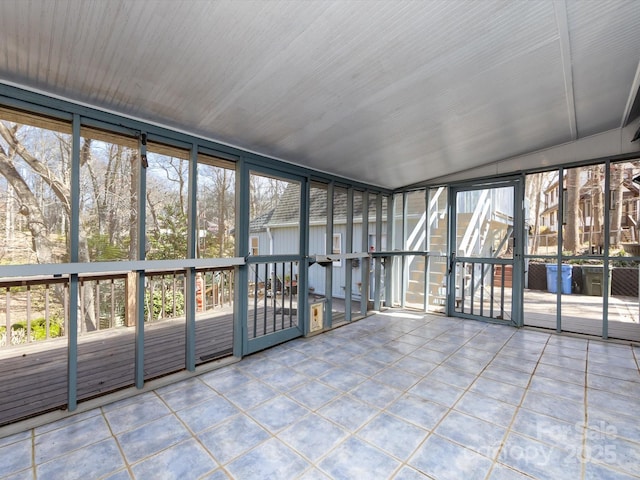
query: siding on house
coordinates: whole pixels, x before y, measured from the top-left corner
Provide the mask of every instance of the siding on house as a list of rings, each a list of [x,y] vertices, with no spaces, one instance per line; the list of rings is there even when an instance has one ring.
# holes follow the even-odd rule
[[[281,196],[277,206],[270,212],[251,221],[250,227],[251,235],[259,236],[260,255],[294,254],[299,252],[299,210],[300,186],[292,183]],[[361,195],[354,196],[353,246],[347,249],[346,218],[347,214],[346,195],[334,198],[334,234],[340,234],[340,253],[363,251],[362,238],[362,216],[363,204]],[[326,196],[320,195],[321,190],[312,188],[310,205],[309,254],[326,254]],[[333,286],[332,297],[345,298],[346,262],[333,263]],[[309,271],[309,288],[313,288],[315,294],[326,296],[325,288],[326,268],[315,264]],[[360,261],[353,261],[351,291],[356,299],[360,297],[361,265]],[[372,196],[369,200],[369,218],[368,233],[370,237],[376,235],[375,216],[375,200]],[[377,250],[386,249],[386,238],[383,234],[381,245],[368,241]],[[386,214],[386,201],[382,213],[384,218]],[[386,232],[386,222],[383,222],[383,232]],[[294,268],[294,276],[298,270]]]

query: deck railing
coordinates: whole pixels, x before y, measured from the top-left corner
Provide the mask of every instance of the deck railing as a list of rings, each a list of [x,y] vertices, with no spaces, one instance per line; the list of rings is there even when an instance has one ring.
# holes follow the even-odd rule
[[[1,280],[0,287],[4,292],[4,304],[0,304],[0,315],[4,314],[4,322],[0,322],[0,347],[7,347],[39,340],[46,340],[62,336],[67,329],[66,319],[68,318],[68,279],[61,277],[32,277],[30,278],[16,278]]]
[[[296,326],[298,321],[298,289],[296,276],[294,272],[296,262],[289,261],[285,262],[276,262],[254,263],[250,265],[248,290],[249,294],[248,335],[250,339]]]
[[[0,279],[0,290],[5,292],[0,303],[0,348],[5,348],[64,337],[68,330],[69,308],[69,275]],[[78,276],[78,333],[83,334],[112,329],[131,327],[135,325],[135,303],[127,302],[131,296],[135,297],[136,274],[132,272],[112,272],[114,273],[87,274]],[[145,272],[145,323],[184,317],[186,296],[186,269]],[[233,305],[234,277],[233,267],[197,268],[196,279],[196,314]]]

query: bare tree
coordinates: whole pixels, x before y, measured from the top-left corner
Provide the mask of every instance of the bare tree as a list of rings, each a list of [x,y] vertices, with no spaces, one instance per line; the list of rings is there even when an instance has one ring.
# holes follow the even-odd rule
[[[567,200],[565,216],[567,219],[563,237],[563,250],[574,253],[580,248],[579,233],[579,211],[580,187],[579,172],[577,168],[566,169],[566,178]]]
[[[36,255],[38,263],[49,263],[53,262],[52,246],[49,236],[49,231],[41,203],[24,176],[16,168],[14,157],[19,156],[30,168],[33,173],[47,184],[58,200],[66,216],[70,216],[70,186],[57,176],[51,168],[28,151],[18,137],[19,125],[10,125],[0,122],[0,135],[6,143],[6,149],[0,145],[0,171],[14,191],[20,203],[18,212],[27,219],[27,227],[31,235],[32,249]]]
[[[623,187],[623,170],[624,164],[616,163],[612,163],[610,166],[610,191],[613,192],[610,219],[610,230],[612,242],[612,247],[619,247],[622,241]]]
[[[68,257],[68,229],[71,210],[71,181],[70,177],[71,141],[69,136],[29,126],[0,121],[0,136],[4,143],[0,145],[0,173],[6,180],[19,204],[18,211],[25,220],[37,263],[52,263],[60,260],[62,254],[53,252],[58,243],[52,241],[56,234],[63,233],[67,247],[63,256]],[[129,182],[122,182],[128,168],[135,172],[136,168],[125,166],[126,161],[135,165],[137,158],[136,152],[121,146],[100,143],[108,152],[108,158],[103,162],[93,156],[93,140],[84,137],[80,153],[81,176],[84,180],[78,258],[82,262],[97,260],[91,253],[91,239],[105,235],[105,243],[111,245],[122,243],[123,226],[128,230],[128,247],[131,252],[136,250],[136,235],[130,231],[136,224],[137,183],[132,175]],[[85,326],[88,331],[96,328],[96,302],[93,286],[85,282],[82,293]],[[128,216],[123,216],[124,210],[128,210]]]
[[[531,230],[532,242],[529,246],[530,248],[529,253],[533,254],[537,251],[539,244],[539,233],[540,229],[539,224],[539,220],[542,201],[542,174],[536,174],[528,176],[532,180],[527,183],[526,192],[526,197],[529,202],[530,214],[533,213],[533,225],[529,225]],[[530,211],[533,206],[533,212]]]
[[[590,188],[592,204],[592,209],[590,233],[591,245],[596,246],[603,246],[603,233],[604,205],[603,188],[604,184],[603,179],[603,166],[599,165],[594,166],[590,167],[589,166],[591,174]]]

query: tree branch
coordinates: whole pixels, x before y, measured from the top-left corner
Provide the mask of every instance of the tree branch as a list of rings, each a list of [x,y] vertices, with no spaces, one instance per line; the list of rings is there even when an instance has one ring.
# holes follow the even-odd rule
[[[10,149],[20,156],[43,180],[49,186],[60,201],[69,217],[71,210],[70,201],[70,189],[62,182],[57,179],[46,165],[29,153],[19,140],[16,134],[17,129],[9,129],[4,123],[0,122],[0,134],[8,144]]]

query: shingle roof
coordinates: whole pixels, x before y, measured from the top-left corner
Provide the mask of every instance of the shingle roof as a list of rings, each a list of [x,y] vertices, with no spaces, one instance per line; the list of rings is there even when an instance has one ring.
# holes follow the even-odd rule
[[[257,233],[264,230],[265,226],[269,223],[274,213],[275,209],[273,209],[255,218],[250,220],[249,227],[249,233]]]
[[[286,189],[276,207],[270,219],[262,225],[265,226],[271,226],[291,224],[298,224],[300,219],[300,184],[291,183]],[[326,220],[327,210],[326,191],[318,188],[312,188],[310,195],[310,223],[324,222]],[[346,221],[347,212],[347,192],[339,189],[334,192],[333,206],[334,214],[334,222]],[[359,219],[362,217],[362,195],[355,194],[354,197],[353,217]],[[375,210],[375,197],[371,196],[369,199],[369,210]],[[386,202],[383,202],[383,217],[386,213]]]

